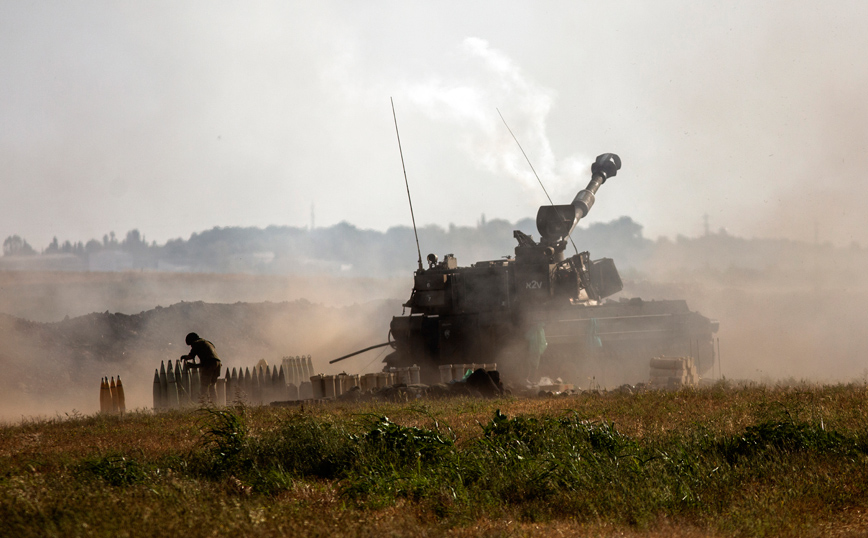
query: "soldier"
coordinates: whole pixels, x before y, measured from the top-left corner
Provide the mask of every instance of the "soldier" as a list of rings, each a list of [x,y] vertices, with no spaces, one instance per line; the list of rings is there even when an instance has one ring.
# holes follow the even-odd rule
[[[195,357],[199,356],[199,364],[186,362],[186,366],[190,368],[200,368],[201,395],[211,402],[217,402],[216,383],[220,375],[221,363],[214,345],[209,341],[202,339],[196,333],[192,332],[187,335],[185,340],[186,344],[191,346],[191,350],[189,354],[181,357],[183,361],[192,361]]]

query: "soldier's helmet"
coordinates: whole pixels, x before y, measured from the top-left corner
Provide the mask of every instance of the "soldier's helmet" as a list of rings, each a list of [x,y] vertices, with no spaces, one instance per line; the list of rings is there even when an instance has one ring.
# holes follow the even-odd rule
[[[197,333],[191,332],[186,337],[185,341],[187,345],[191,345],[196,341],[200,339],[200,338]]]

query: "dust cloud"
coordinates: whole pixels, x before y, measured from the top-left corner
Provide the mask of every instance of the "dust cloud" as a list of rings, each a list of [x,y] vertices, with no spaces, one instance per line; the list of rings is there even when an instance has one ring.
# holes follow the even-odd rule
[[[341,306],[362,302],[408,296],[412,282],[402,278],[366,278],[350,279],[327,276],[282,276],[239,274],[178,273],[143,271],[139,272],[52,272],[0,271],[0,312],[33,321],[48,322],[59,321],[67,316],[75,317],[95,312],[134,314],[160,306],[166,306],[182,301],[199,301],[219,303],[309,300],[314,303]]]
[[[41,273],[1,272],[0,277],[0,361],[4,374],[0,379],[0,420],[13,421],[28,417],[96,413],[100,377],[122,376],[129,410],[151,407],[153,374],[162,361],[175,360],[190,349],[182,341],[191,330],[214,342],[227,369],[251,367],[261,358],[274,365],[284,356],[311,355],[316,371],[328,374],[378,372],[388,348],[374,350],[331,366],[328,360],[386,340],[391,317],[402,314],[401,303],[409,296],[411,277],[394,279],[148,273]],[[863,336],[868,316],[868,251],[857,246],[842,248],[823,243],[740,239],[719,232],[701,238],[658,239],[637,266],[621,267],[625,290],[613,298],[640,297],[645,300],[685,299],[691,309],[719,322],[720,360],[704,377],[761,382],[866,382],[868,378],[868,340]],[[609,386],[606,380],[622,377],[639,382],[648,373],[631,365],[627,372],[617,372],[617,364],[588,364],[590,385]],[[504,359],[502,366],[518,377],[522,366]],[[588,379],[570,380],[585,389]]]
[[[868,341],[863,337],[868,317],[868,252],[858,247],[836,248],[830,245],[781,241],[736,240],[715,234],[695,241],[688,253],[670,243],[667,248],[657,248],[644,273],[625,280],[625,295],[640,296],[644,299],[685,298],[691,308],[719,321],[720,361],[713,376],[768,382],[865,382],[868,378]],[[736,255],[723,256],[716,248],[720,243],[737,241]]]
[[[380,371],[382,358],[376,352],[354,358],[350,364],[327,365],[331,359],[386,340],[391,316],[401,314],[400,301],[386,297],[395,283],[378,279],[278,278],[241,275],[179,275],[152,273],[2,273],[4,295],[1,306],[14,315],[0,314],[0,363],[5,371],[0,381],[0,421],[11,421],[34,416],[51,417],[98,412],[99,381],[103,376],[123,378],[128,410],[151,407],[153,375],[162,362],[175,361],[190,350],[182,340],[191,330],[214,342],[226,369],[252,367],[261,359],[277,365],[284,356],[311,355],[316,372],[336,374],[351,366],[354,372]],[[212,302],[184,301],[192,295]],[[121,313],[139,310],[150,300],[151,308],[130,314]],[[395,296],[408,294],[394,287]],[[297,298],[306,295],[320,302]],[[29,321],[25,316],[50,322]],[[82,309],[101,313],[82,314]]]

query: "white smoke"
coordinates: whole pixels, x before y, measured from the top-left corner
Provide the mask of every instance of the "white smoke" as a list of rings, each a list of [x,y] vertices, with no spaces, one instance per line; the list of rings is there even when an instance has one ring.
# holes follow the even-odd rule
[[[449,76],[435,75],[422,82],[407,84],[405,91],[409,99],[431,120],[455,125],[460,133],[459,146],[483,169],[496,175],[503,175],[515,179],[525,188],[535,190],[539,188],[537,179],[503,121],[508,124],[546,188],[556,190],[562,185],[573,185],[577,175],[584,175],[592,160],[585,155],[572,155],[558,159],[552,149],[547,132],[547,119],[555,102],[556,92],[539,84],[527,76],[511,58],[501,51],[491,47],[487,41],[476,37],[468,37],[462,41],[461,50],[467,61],[467,70],[454,70]],[[504,116],[502,122],[497,110]]]

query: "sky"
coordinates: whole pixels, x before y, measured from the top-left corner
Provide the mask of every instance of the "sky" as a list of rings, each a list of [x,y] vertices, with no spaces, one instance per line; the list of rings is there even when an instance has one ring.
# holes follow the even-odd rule
[[[866,167],[868,132],[868,2],[513,1],[439,2],[80,1],[75,3],[11,0],[0,3],[0,238],[18,234],[39,250],[54,238],[82,241],[138,228],[148,241],[161,242],[219,226],[328,226],[345,221],[362,228],[380,230],[412,223],[391,102],[394,106],[417,225],[476,225],[482,215],[514,221],[533,216],[546,197],[499,114],[506,120],[555,203],[568,203],[589,180],[590,163],[598,153],[617,152],[623,161],[621,172],[602,187],[586,224],[628,216],[643,225],[646,238],[702,235],[705,226],[744,237],[775,237],[868,246]]]

